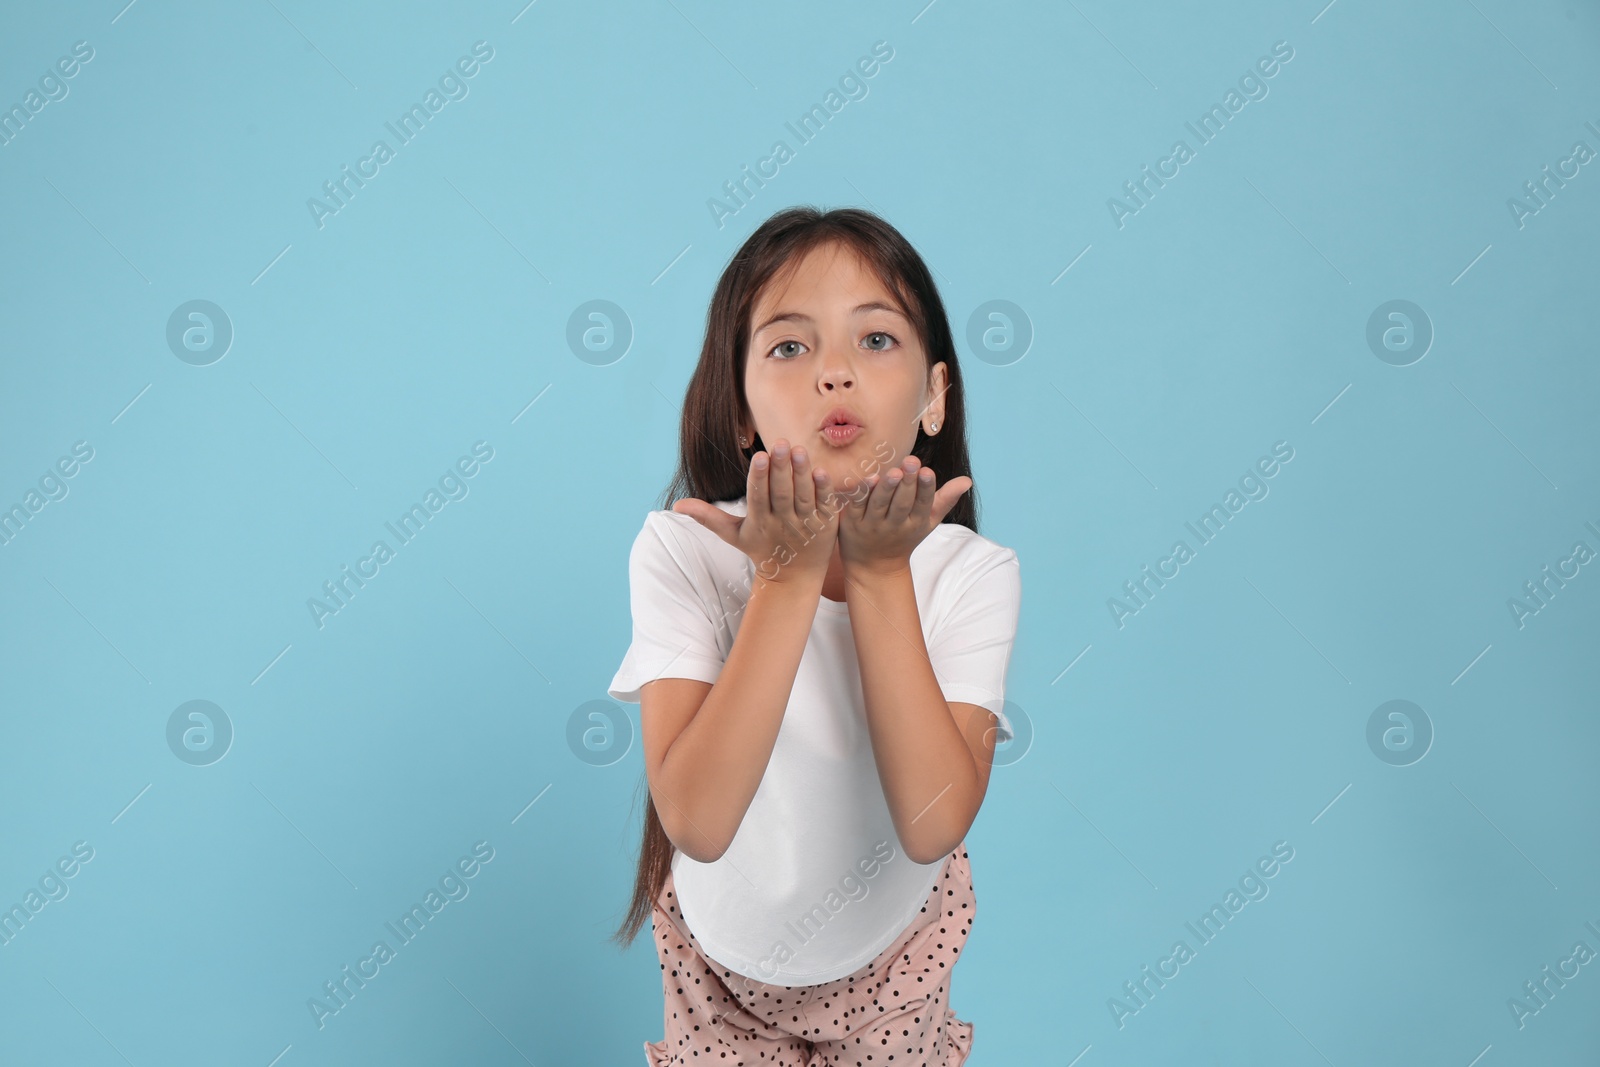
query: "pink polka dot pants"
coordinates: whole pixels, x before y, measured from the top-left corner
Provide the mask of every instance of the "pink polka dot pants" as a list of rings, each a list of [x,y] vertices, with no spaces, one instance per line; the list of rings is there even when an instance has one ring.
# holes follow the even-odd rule
[[[694,1064],[745,1067],[958,1067],[966,1061],[973,1042],[973,1025],[956,1017],[948,1004],[952,969],[973,924],[977,906],[964,842],[949,855],[921,912],[895,942],[855,973],[820,985],[791,987],[771,985],[731,972],[705,957],[679,911],[670,872],[654,907],[652,925],[663,977],[665,1038],[643,1045],[649,1067],[683,1067]]]

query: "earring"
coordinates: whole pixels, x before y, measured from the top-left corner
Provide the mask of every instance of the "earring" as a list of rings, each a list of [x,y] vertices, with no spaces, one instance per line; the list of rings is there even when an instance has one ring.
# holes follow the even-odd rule
[[[739,439],[739,443],[741,447],[748,447],[748,442],[747,438],[741,435]]]
[[[935,434],[938,432],[940,424],[937,422],[933,422],[931,429],[930,434]]]

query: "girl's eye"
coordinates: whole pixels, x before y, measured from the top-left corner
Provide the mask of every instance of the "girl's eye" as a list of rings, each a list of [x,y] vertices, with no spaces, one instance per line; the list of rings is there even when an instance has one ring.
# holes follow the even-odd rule
[[[898,339],[883,331],[874,331],[866,335],[869,350],[879,352],[887,351],[891,345],[898,345]],[[780,350],[791,345],[803,347],[799,341],[784,341],[774,346],[768,353],[769,358],[775,356],[781,361],[787,361],[798,356],[798,352],[780,355]],[[882,347],[878,347],[870,344],[871,338],[883,338],[890,343]]]

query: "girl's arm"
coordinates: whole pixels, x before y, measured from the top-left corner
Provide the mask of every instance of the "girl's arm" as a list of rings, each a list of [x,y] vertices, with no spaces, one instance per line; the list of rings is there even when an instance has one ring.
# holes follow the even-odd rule
[[[836,511],[818,507],[818,495],[827,485],[826,475],[812,469],[807,451],[779,437],[771,453],[757,452],[747,474],[747,512],[741,519],[694,497],[677,501],[673,510],[689,515],[754,561],[757,570],[737,636],[709,691],[703,682],[649,683],[639,689],[648,783],[661,825],[678,850],[700,862],[716,861],[730,845],[767,769],[814,619],[839,526]],[[778,562],[779,570],[769,579],[764,573],[768,561]]]
[[[908,858],[923,865],[936,862],[959,846],[976,816],[987,789],[996,734],[1001,718],[976,703],[946,700],[945,693],[991,701],[1002,694],[1020,607],[1019,571],[1014,551],[995,554],[963,588],[933,636],[936,656],[951,676],[944,685],[937,676],[924,638],[909,560],[913,552],[973,484],[965,474],[938,485],[936,475],[912,454],[882,477],[868,475],[869,489],[842,512],[839,537],[848,604],[866,706],[866,717],[877,770],[896,832]]]
[[[986,792],[993,756],[995,718],[974,704],[946,701],[928,656],[910,570],[887,573],[849,573],[846,593],[865,698],[867,723],[879,776],[898,837],[908,858],[919,864],[935,863],[960,845],[976,816]]]
[[[712,862],[721,857],[733,839],[763,777],[778,734],[821,595],[822,575],[806,573],[781,581],[755,580],[735,642],[714,684],[684,679],[660,679],[641,686],[641,721],[648,782],[663,829],[678,849],[698,862]]]

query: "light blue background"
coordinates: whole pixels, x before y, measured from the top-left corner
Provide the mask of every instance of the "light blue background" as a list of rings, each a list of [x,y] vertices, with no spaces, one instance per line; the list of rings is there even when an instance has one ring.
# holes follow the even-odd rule
[[[603,695],[629,641],[627,549],[673,469],[678,413],[715,281],[730,254],[769,213],[794,203],[869,207],[900,227],[934,269],[961,345],[984,535],[1019,552],[1025,596],[1007,693],[1032,742],[1002,753],[970,844],[980,911],[951,999],[977,1030],[972,1064],[1591,1064],[1600,1052],[1600,962],[1591,962],[1520,1029],[1507,1002],[1600,925],[1596,700],[1600,567],[1592,562],[1519,628],[1507,602],[1581,540],[1600,551],[1594,321],[1600,165],[1592,162],[1520,227],[1507,204],[1581,140],[1600,150],[1600,13],[1593,3],[1010,4],[584,4],[111,3],[10,6],[0,22],[0,106],[11,107],[80,39],[95,55],[1,152],[0,506],[10,508],[79,440],[95,455],[0,553],[3,612],[0,905],[15,903],[79,840],[95,855],[0,953],[0,1062],[94,1064],[635,1064],[662,1033],[660,974],[647,929],[625,954],[608,943],[632,888],[642,773],[636,711]],[[322,1030],[306,1005],[479,840],[495,859]],[[479,440],[495,451],[456,499],[320,630],[305,606]],[[1108,1004],[1280,840],[1296,852],[1256,900],[1120,1028]],[[1213,542],[1119,629],[1107,605],[1280,440],[1295,454]],[[305,206],[482,39],[494,58],[322,228]],[[220,762],[191,767],[167,747],[168,717],[195,698],[224,708],[236,735]],[[1420,762],[1394,767],[1367,746],[1367,719],[1392,698],[1419,704],[1436,734]],[[197,298],[220,305],[236,333],[223,359],[195,367],[167,346],[168,317]],[[1435,334],[1424,358],[1395,367],[1367,345],[1368,318],[1397,298],[1420,306]],[[581,360],[566,342],[569,317],[596,298],[619,304],[635,332],[628,352]],[[807,145],[785,130],[880,40],[895,54]],[[1186,130],[1281,40],[1295,53],[1209,145]],[[1014,302],[1034,335],[1028,351],[977,352],[965,340],[972,315],[992,299]],[[1106,205],[1182,137],[1196,157],[1120,228]],[[720,227],[707,203],[781,138],[796,157]],[[568,746],[569,721],[598,699],[617,717],[615,762],[595,767]]]

